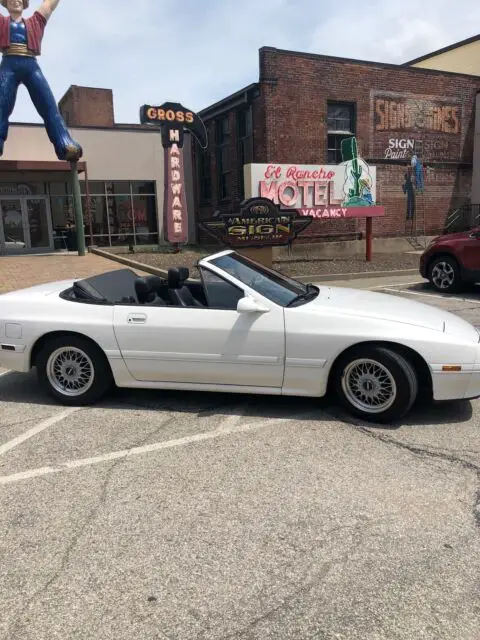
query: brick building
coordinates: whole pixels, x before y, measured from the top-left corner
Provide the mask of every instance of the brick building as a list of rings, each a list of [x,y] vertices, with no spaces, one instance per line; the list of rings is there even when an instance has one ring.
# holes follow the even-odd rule
[[[342,139],[356,135],[360,154],[370,166],[376,167],[376,201],[385,207],[386,216],[374,220],[374,234],[378,236],[429,235],[443,230],[448,214],[455,208],[470,202],[472,189],[472,171],[476,97],[480,89],[479,76],[293,52],[264,47],[259,50],[259,80],[200,112],[209,135],[209,148],[203,153],[196,148],[194,152],[197,169],[197,207],[200,219],[209,218],[215,210],[227,210],[245,197],[243,165],[250,163],[273,163],[323,166],[341,163],[340,147]],[[365,221],[358,219],[316,220],[298,241],[359,238],[364,231]],[[425,188],[423,194],[417,194],[414,221],[406,222],[407,198],[403,186],[414,152],[425,166]],[[200,233],[199,242],[212,241]]]

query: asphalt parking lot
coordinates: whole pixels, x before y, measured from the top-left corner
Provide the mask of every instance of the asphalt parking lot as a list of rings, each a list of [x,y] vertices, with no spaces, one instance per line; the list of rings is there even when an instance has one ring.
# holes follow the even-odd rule
[[[241,640],[426,639],[480,640],[480,400],[417,408],[398,428],[379,428],[355,422],[327,401],[211,394],[122,390],[93,408],[69,409],[51,403],[37,390],[35,376],[0,372],[0,638],[7,640],[110,640]],[[480,325],[480,289],[456,296],[436,296],[415,277],[330,284],[372,288],[446,308]]]

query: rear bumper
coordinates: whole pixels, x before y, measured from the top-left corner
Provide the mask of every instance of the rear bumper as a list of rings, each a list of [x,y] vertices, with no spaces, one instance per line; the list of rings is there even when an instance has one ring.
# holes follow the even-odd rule
[[[427,268],[427,264],[429,255],[427,253],[423,253],[420,258],[419,265],[419,272],[422,278],[428,279]]]

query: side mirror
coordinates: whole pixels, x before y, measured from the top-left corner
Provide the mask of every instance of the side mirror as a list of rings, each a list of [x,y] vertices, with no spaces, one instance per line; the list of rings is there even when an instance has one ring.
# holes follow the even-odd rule
[[[254,299],[249,296],[246,296],[238,301],[237,308],[237,313],[265,313],[269,311],[269,309],[258,304]]]

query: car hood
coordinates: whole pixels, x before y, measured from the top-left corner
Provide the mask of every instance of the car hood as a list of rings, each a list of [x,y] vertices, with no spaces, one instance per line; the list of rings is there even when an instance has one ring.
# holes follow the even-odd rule
[[[446,333],[477,342],[479,341],[479,334],[473,325],[453,314],[430,305],[410,300],[394,295],[350,288],[336,287],[326,287],[317,283],[320,292],[316,299],[311,303],[312,307],[326,309],[345,316],[360,317],[403,324]]]

